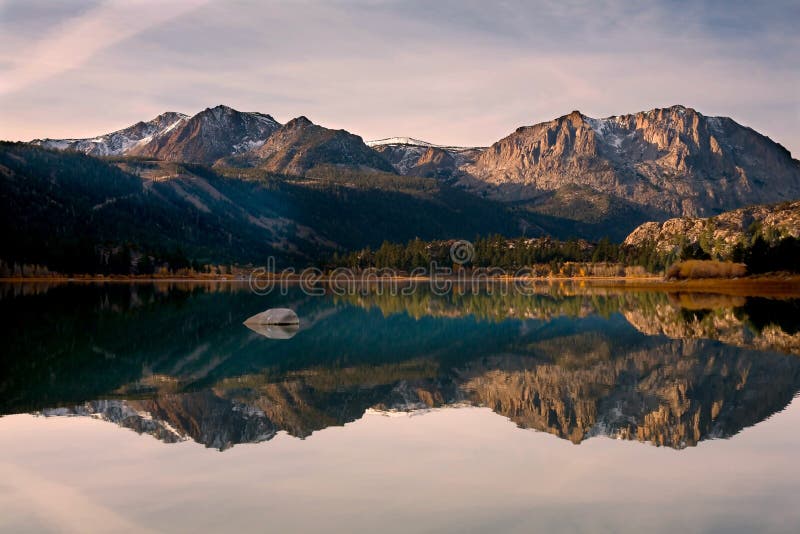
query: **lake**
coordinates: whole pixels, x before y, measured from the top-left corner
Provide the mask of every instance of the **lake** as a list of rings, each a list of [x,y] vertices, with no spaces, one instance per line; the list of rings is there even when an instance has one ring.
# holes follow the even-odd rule
[[[800,300],[629,291],[544,284],[533,294],[495,291],[490,287],[438,294],[422,286],[407,295],[393,295],[373,285],[348,294],[309,295],[296,288],[257,296],[243,283],[0,284],[0,362],[0,531],[164,531],[377,532],[800,532],[800,400]],[[300,327],[246,327],[245,319],[270,308],[290,308],[300,317]]]

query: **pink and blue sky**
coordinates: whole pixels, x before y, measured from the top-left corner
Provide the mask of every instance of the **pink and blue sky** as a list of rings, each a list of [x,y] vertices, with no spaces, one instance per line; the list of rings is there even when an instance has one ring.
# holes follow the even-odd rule
[[[222,103],[244,111],[263,111],[284,122],[300,114],[328,127],[345,128],[367,139],[407,135],[442,144],[487,145],[524,125],[548,120],[577,109],[594,118],[683,103],[708,115],[728,115],[774,139],[800,155],[800,5],[797,1],[639,2],[533,2],[341,0],[327,1],[160,1],[0,0],[0,139],[25,140],[40,137],[84,137],[115,130],[168,110],[190,113]]]

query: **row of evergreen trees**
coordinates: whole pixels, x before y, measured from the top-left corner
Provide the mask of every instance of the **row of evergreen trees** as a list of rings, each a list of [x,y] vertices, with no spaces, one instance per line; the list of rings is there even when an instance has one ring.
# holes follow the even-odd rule
[[[782,271],[791,272],[800,272],[800,240],[792,236],[780,236],[770,229],[765,231],[756,225],[750,229],[732,248],[724,246],[705,234],[701,238],[697,243],[682,243],[676,259],[681,261],[693,259],[729,261],[746,264],[748,273],[753,274]]]
[[[140,250],[138,246],[128,243],[120,245],[111,244],[97,245],[86,239],[70,241],[55,241],[47,251],[47,263],[41,265],[42,269],[35,268],[40,264],[32,264],[12,260],[0,262],[0,276],[12,277],[19,276],[45,276],[45,269],[48,275],[53,273],[72,275],[90,274],[115,275],[152,275],[158,273],[167,273],[190,269],[200,272],[205,268],[199,261],[188,258],[181,248],[169,250]]]
[[[655,243],[647,242],[636,247],[624,246],[605,238],[596,243],[580,240],[560,241],[548,238],[532,239],[521,238],[509,239],[499,235],[476,238],[473,242],[474,254],[465,267],[494,267],[511,270],[529,266],[547,264],[556,272],[566,263],[610,263],[628,266],[640,266],[652,273],[662,272],[675,262],[693,259],[712,259],[745,263],[750,274],[780,271],[800,272],[800,240],[793,237],[766,236],[757,232],[745,238],[728,252],[707,240],[691,244],[685,243],[668,252],[660,251]],[[343,254],[335,253],[325,264],[326,268],[346,267],[355,269],[376,268],[390,268],[408,271],[418,268],[429,268],[433,261],[440,266],[451,266],[450,247],[453,241],[424,241],[417,238],[404,244],[385,241],[381,246],[374,250],[369,247]]]
[[[510,270],[514,270],[533,265],[548,264],[555,268],[568,262],[621,263],[628,265],[641,265],[652,271],[664,268],[668,258],[655,253],[655,247],[644,247],[640,249],[625,248],[605,237],[595,244],[581,239],[562,241],[547,238],[531,239],[525,238],[509,239],[499,234],[486,237],[477,237],[472,243],[474,253],[465,267],[494,267]],[[418,268],[429,268],[433,262],[440,266],[451,266],[450,248],[454,241],[424,241],[418,238],[404,244],[385,241],[381,246],[374,250],[369,247],[343,254],[335,253],[325,264],[326,268],[346,267],[354,269],[377,268],[390,268],[408,271]]]
[[[715,259],[745,263],[750,274],[778,271],[800,272],[800,239],[789,237],[769,241],[762,235],[739,242],[729,254],[710,253],[699,244],[685,244],[671,253],[659,252],[654,243],[646,243],[637,247],[624,247],[605,238],[594,244],[584,240],[557,241],[549,238],[537,239],[509,239],[499,235],[474,239],[473,245],[474,254],[464,267],[493,267],[509,270],[514,270],[535,265],[549,265],[551,272],[558,272],[566,263],[603,263],[642,267],[649,272],[658,273],[675,262],[692,259]],[[64,274],[145,275],[186,270],[199,273],[208,271],[207,267],[195,259],[190,259],[179,247],[172,250],[142,251],[134,244],[97,246],[87,240],[61,243],[49,250],[48,270]],[[347,253],[336,253],[322,264],[327,269],[346,267],[358,270],[369,268],[388,268],[410,272],[416,268],[430,268],[433,262],[442,267],[454,266],[449,252],[453,241],[425,241],[417,238],[404,243],[393,243],[386,241],[377,249],[365,248]],[[12,276],[22,274],[22,265],[15,269],[11,263],[0,275]]]
[[[792,237],[785,237],[771,242],[759,235],[752,242],[749,246],[739,245],[733,250],[732,260],[745,263],[749,273],[756,274],[774,271],[800,272],[800,239]]]

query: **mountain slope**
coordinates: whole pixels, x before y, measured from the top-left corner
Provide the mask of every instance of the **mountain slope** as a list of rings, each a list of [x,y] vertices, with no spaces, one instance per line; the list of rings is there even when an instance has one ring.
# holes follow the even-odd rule
[[[237,178],[238,169],[213,169],[200,165],[130,159],[114,163],[80,154],[56,152],[21,143],[0,143],[0,260],[10,263],[41,264],[62,272],[105,272],[110,252],[126,249],[164,261],[179,250],[188,258],[210,263],[264,263],[271,254],[282,264],[305,264],[328,256],[335,250],[379,246],[385,240],[469,238],[482,234],[518,235],[524,226],[529,235],[558,234],[561,227],[557,220],[519,214],[500,204],[433,180],[353,167],[317,166],[302,180],[255,169],[246,179]],[[122,265],[115,272],[126,272]]]
[[[576,111],[552,121],[518,129],[483,152],[474,163],[462,167],[462,184],[474,189],[488,191],[495,197],[509,200],[531,198],[544,191],[555,191],[567,185],[581,185],[631,202],[657,217],[709,215],[755,203],[775,202],[800,197],[800,165],[784,147],[728,118],[705,116],[688,107],[674,106],[669,108],[599,119],[589,118]]]
[[[302,258],[332,245],[311,231],[291,221],[278,211],[289,209],[290,204],[259,184],[228,180],[213,175],[201,176],[176,163],[164,171],[167,178],[143,179],[104,161],[76,154],[61,154],[23,145],[2,144],[0,148],[0,224],[4,235],[0,255],[7,263],[37,263],[64,272],[102,272],[107,269],[126,272],[126,266],[109,266],[109,256],[124,249],[154,257],[159,263],[178,253],[200,261],[231,262],[262,261],[271,253],[286,258]]]
[[[635,226],[654,219],[652,212],[628,200],[584,186],[575,184],[569,184],[553,191],[546,191],[533,198],[510,203],[525,212],[538,216],[550,216],[566,222],[572,222],[574,229],[571,235],[593,239],[608,237],[617,242],[623,240]]]

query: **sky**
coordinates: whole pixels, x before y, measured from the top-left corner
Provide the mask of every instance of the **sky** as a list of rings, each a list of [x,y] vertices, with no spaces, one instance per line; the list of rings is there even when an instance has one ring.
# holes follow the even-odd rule
[[[407,136],[447,145],[488,145],[522,126],[542,122],[578,110],[595,118],[681,104],[708,115],[727,115],[785,145],[798,158],[800,151],[800,1],[710,1],[487,2],[480,0],[435,1],[351,0],[312,1],[0,0],[0,139],[87,137],[116,130],[167,111],[194,113],[221,103],[243,111],[267,112],[282,123],[302,114],[323,126],[346,129],[367,139]]]

